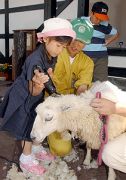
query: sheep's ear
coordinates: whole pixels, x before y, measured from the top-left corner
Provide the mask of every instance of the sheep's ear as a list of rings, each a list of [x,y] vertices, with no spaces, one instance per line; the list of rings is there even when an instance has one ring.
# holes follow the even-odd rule
[[[71,107],[71,106],[70,106],[65,105],[60,107],[61,109],[61,111],[66,111],[72,108]]]

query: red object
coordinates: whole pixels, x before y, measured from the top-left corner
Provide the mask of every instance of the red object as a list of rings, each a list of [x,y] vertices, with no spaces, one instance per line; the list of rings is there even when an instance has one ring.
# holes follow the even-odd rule
[[[101,92],[97,92],[96,94],[96,98],[99,98],[100,100],[101,96]]]

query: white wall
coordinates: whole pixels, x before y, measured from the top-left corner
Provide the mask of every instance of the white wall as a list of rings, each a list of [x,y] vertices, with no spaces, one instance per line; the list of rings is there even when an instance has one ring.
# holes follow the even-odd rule
[[[35,29],[39,27],[43,22],[44,12],[43,10],[33,10],[35,11],[19,12],[15,13],[11,13],[9,16],[9,27],[10,33],[13,33],[13,30],[22,29]]]
[[[5,54],[4,55],[5,50],[5,40],[4,39],[0,39],[0,50],[3,54],[4,56]]]
[[[0,0],[0,9],[4,9],[4,0]]]
[[[73,19],[77,17],[78,5],[78,0],[74,0],[63,12],[59,15],[59,17],[69,19]]]
[[[1,14],[0,15],[0,34],[4,34],[5,32],[5,15]],[[4,55],[5,47],[5,40],[4,39],[0,39],[0,50]],[[0,9],[4,9],[4,0],[0,0]]]
[[[11,8],[12,7],[16,7],[23,6],[32,5],[44,3],[44,0],[9,0],[9,7]],[[2,0],[0,0],[0,1],[1,1]]]
[[[4,14],[0,14],[0,34],[4,34],[5,32],[5,15]]]
[[[124,56],[125,57],[121,56],[109,56],[108,58],[109,62],[108,60],[108,66],[111,67],[125,68],[126,68],[126,57]]]

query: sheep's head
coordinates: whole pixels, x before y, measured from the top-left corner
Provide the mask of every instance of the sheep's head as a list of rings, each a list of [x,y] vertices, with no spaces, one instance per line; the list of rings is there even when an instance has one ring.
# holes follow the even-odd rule
[[[34,138],[36,141],[41,142],[45,139],[44,138],[56,130],[58,130],[59,126],[58,127],[59,122],[59,118],[60,110],[58,106],[58,102],[55,100],[58,98],[48,97],[44,102],[39,104],[36,109],[37,115],[35,119],[35,121],[32,130],[31,134],[31,138]]]

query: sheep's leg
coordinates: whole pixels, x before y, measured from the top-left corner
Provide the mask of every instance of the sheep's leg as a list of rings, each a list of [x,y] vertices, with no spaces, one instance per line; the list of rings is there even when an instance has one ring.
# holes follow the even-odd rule
[[[91,148],[87,147],[87,151],[85,159],[83,163],[83,164],[87,166],[90,165],[91,159]]]
[[[109,167],[108,180],[115,180],[116,179],[116,175],[114,169],[113,169]]]
[[[76,134],[73,130],[71,133],[71,138],[74,139],[78,138],[77,132]]]

